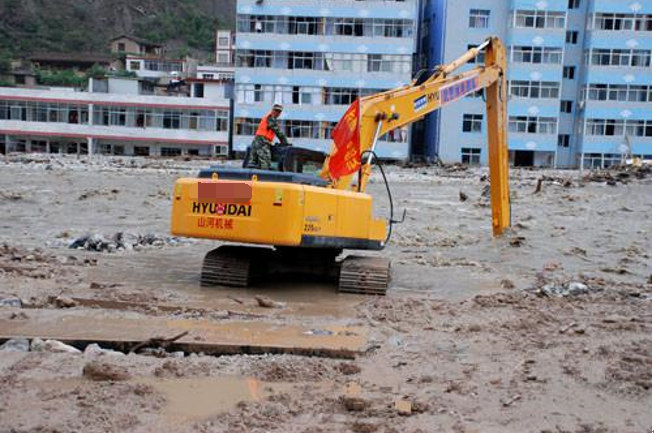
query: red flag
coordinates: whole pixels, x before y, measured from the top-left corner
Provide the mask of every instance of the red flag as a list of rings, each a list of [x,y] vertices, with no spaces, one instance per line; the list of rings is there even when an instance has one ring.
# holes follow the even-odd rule
[[[333,130],[332,137],[335,147],[334,151],[329,160],[329,171],[332,178],[337,179],[343,176],[351,174],[357,171],[360,165],[360,138],[359,123],[360,109],[358,98],[349,108]]]

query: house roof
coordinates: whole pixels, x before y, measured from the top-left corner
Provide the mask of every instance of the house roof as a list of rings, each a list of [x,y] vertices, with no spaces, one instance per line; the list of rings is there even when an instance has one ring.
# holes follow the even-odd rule
[[[29,57],[29,60],[39,62],[47,61],[54,62],[69,62],[92,63],[110,63],[112,58],[108,55],[95,53],[64,53],[49,52],[45,53],[37,53]]]
[[[144,45],[155,47],[160,47],[164,46],[162,44],[154,43],[150,41],[130,35],[124,34],[118,36],[111,39],[110,42],[123,38],[131,40],[139,44]]]

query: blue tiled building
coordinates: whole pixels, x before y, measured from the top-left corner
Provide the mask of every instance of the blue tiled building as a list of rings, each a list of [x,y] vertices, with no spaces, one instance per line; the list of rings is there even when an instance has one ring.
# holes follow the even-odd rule
[[[243,151],[250,144],[259,121],[276,102],[285,106],[281,124],[293,145],[325,151],[329,150],[331,131],[349,105],[359,96],[374,93],[408,83],[411,79],[416,48],[418,0],[237,0],[237,11],[234,134],[234,150]],[[378,154],[383,157],[402,159],[408,157],[409,135],[406,129],[384,136],[378,147]]]
[[[418,67],[425,68],[454,60],[470,47],[479,44],[489,35],[500,36],[507,46],[509,59],[509,145],[511,162],[515,165],[577,167],[583,162],[585,167],[609,166],[630,154],[651,160],[652,99],[651,56],[652,2],[634,0],[427,0],[420,7],[420,27]],[[416,129],[411,153],[415,156],[437,157],[446,162],[487,163],[485,107],[482,94],[478,93],[434,113]],[[467,67],[484,63],[481,56]]]

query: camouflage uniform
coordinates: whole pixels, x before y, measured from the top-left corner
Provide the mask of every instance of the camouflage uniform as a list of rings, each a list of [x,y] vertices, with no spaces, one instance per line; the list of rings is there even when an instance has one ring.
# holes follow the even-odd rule
[[[252,143],[250,153],[250,166],[254,166],[261,169],[270,170],[272,161],[272,143],[268,141],[265,137],[260,136],[256,136]],[[287,138],[279,127],[278,120],[271,115],[268,119],[268,126],[275,134],[279,140],[281,146],[288,146],[289,144]]]

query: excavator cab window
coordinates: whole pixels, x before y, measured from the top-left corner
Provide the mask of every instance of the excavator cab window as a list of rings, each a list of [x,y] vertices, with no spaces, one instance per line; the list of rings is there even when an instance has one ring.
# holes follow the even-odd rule
[[[318,176],[322,168],[327,154],[317,151],[296,147],[288,147],[274,146],[272,149],[272,158],[271,171],[287,172],[291,173],[308,174]],[[253,168],[249,166],[250,154],[250,148],[248,147],[243,164],[243,168]]]

